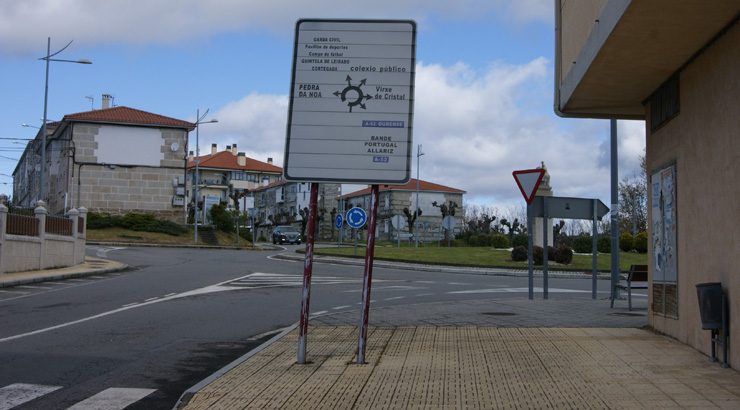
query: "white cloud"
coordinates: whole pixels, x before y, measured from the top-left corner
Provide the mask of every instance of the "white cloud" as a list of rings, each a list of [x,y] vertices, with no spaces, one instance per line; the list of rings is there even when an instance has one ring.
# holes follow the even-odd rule
[[[277,165],[282,164],[283,151],[284,147],[287,116],[288,96],[280,96],[252,93],[238,101],[232,102],[214,112],[210,118],[218,119],[218,123],[203,126],[200,130],[201,142],[201,154],[210,152],[211,143],[216,143],[220,152],[227,145],[237,144],[239,151],[243,151],[250,157],[263,161],[272,157]]]
[[[376,0],[372,2],[351,2],[343,0],[318,0],[314,1],[292,0],[263,1],[259,0],[164,0],[132,2],[128,0],[10,0],[0,2],[0,52],[23,53],[39,49],[49,35],[60,43],[67,39],[75,39],[76,43],[86,45],[120,43],[149,44],[153,43],[172,44],[218,33],[249,29],[266,29],[289,35],[297,19],[304,17],[343,18],[413,18],[422,24],[428,17],[438,15],[447,18],[479,18],[492,12],[502,17],[501,22],[510,20],[520,22],[539,21],[548,16],[544,21],[551,21],[551,0],[460,0],[451,2],[446,0]]]
[[[562,119],[551,113],[551,71],[545,58],[538,58],[521,65],[493,64],[485,71],[476,71],[461,62],[451,66],[417,64],[414,144],[423,144],[424,155],[421,159],[421,178],[468,191],[466,201],[506,207],[522,201],[511,174],[513,170],[537,167],[544,160],[549,171],[555,195],[566,196],[609,198],[609,177],[608,150],[604,161],[604,147],[609,148],[609,121]],[[214,114],[220,123],[201,128],[201,136],[219,143],[219,147],[236,142],[241,150],[258,159],[273,157],[278,165],[282,164],[287,115],[287,96],[252,94],[227,105]],[[637,170],[644,145],[644,123],[640,121],[620,121],[620,175],[630,175]]]

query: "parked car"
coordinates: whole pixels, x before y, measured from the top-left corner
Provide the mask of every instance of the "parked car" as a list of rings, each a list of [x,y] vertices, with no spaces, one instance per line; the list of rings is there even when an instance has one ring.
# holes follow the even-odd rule
[[[273,244],[293,243],[297,244],[301,244],[301,235],[298,229],[292,226],[277,226],[272,233],[272,240]]]

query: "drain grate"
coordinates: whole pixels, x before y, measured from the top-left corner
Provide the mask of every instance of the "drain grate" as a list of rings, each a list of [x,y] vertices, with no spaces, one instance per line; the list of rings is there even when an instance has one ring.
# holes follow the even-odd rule
[[[615,313],[610,313],[610,315],[614,316],[618,316],[637,317],[645,317],[646,315],[642,313],[621,312],[620,312],[613,312]]]
[[[481,314],[485,315],[496,316],[513,316],[517,315],[516,313],[508,312],[482,312]]]

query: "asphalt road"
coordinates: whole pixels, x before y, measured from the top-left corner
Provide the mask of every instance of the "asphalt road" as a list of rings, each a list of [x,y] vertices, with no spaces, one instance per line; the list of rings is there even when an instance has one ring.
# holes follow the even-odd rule
[[[0,293],[0,381],[0,410],[14,408],[11,402],[24,394],[39,397],[16,407],[26,409],[46,409],[67,408],[80,402],[96,405],[89,398],[114,394],[127,396],[119,402],[143,409],[171,408],[183,391],[258,345],[275,332],[298,321],[303,262],[271,259],[276,252],[160,248],[89,248],[88,253],[121,261],[133,267],[125,272],[7,289]],[[404,321],[404,306],[432,303],[454,309],[456,302],[527,297],[527,278],[429,272],[375,268],[372,296],[374,308],[392,309]],[[311,305],[312,316],[327,317],[340,314],[351,320],[354,310],[359,317],[363,267],[317,263],[314,268]],[[590,280],[550,279],[551,298],[590,297]],[[3,392],[2,386],[21,386],[19,392]],[[606,293],[608,284],[600,281],[600,290]],[[413,319],[413,309],[408,309],[408,319]]]

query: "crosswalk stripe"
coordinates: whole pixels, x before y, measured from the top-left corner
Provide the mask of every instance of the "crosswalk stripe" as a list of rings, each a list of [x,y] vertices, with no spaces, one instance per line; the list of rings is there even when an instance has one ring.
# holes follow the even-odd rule
[[[57,390],[61,388],[61,386],[51,386],[31,384],[17,383],[0,388],[0,410],[8,410]]]
[[[68,410],[119,410],[124,408],[147,396],[157,390],[151,389],[125,388],[109,388],[68,408]]]

